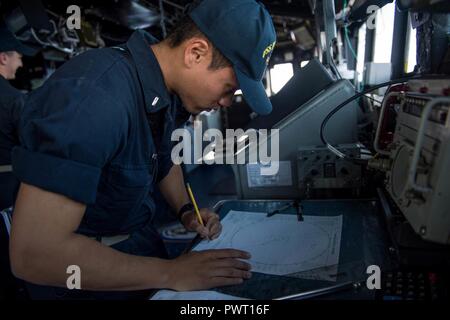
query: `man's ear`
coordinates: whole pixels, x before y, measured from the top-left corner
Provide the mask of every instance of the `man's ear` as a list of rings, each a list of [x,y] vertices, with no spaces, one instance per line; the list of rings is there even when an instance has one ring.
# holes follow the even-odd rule
[[[211,59],[210,56],[212,56],[212,48],[208,41],[202,38],[192,38],[186,41],[184,53],[184,62],[187,67],[191,68],[195,66],[204,62],[210,63],[209,59]]]
[[[6,65],[8,61],[8,55],[4,52],[0,52],[0,65]]]

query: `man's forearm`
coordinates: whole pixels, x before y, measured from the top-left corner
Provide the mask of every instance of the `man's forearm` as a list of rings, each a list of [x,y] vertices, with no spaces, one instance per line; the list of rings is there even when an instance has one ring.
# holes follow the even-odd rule
[[[181,207],[186,203],[190,202],[184,183],[184,179],[182,170],[179,165],[173,165],[171,169],[165,178],[159,183],[159,187],[161,192],[166,200],[175,212],[178,212]]]
[[[135,256],[122,253],[85,236],[75,233],[86,210],[86,205],[72,200],[64,196],[44,190],[34,186],[22,183],[19,190],[12,222],[10,242],[10,256],[12,271],[17,276],[31,282],[45,285],[66,286],[67,278],[71,275],[66,273],[68,266],[73,265],[79,266],[81,271],[81,289],[104,290],[127,290],[168,287],[167,281],[172,263],[168,260]]]
[[[106,291],[113,290],[139,290],[153,288],[164,288],[169,287],[168,280],[169,261],[156,258],[143,257],[125,254],[82,235],[75,234],[62,241],[56,241],[52,244],[37,244],[27,252],[23,252],[22,257],[26,255],[26,260],[19,268],[19,276],[31,282],[38,284],[64,287],[70,274],[66,273],[68,266],[75,265],[79,267],[81,272],[81,289]]]

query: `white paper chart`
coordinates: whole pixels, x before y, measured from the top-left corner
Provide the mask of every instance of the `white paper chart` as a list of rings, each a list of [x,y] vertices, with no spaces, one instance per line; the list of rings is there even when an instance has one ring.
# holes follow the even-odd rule
[[[336,216],[304,216],[304,221],[298,221],[296,215],[282,214],[277,214],[271,217],[266,217],[266,213],[256,212],[230,211],[222,221],[223,230],[218,239],[211,241],[204,240],[192,250],[197,251],[211,249],[233,248],[248,251],[251,255],[249,262],[252,266],[252,271],[275,275],[286,275],[329,266],[337,266],[339,262],[340,245],[342,228],[342,215]]]

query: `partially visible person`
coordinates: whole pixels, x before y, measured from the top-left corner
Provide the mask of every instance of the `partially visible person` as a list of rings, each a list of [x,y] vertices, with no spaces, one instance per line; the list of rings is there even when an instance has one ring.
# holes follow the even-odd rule
[[[2,25],[0,27],[0,210],[12,206],[14,201],[14,195],[19,187],[19,182],[12,173],[11,162],[11,151],[13,147],[18,144],[17,123],[23,103],[24,94],[10,84],[8,80],[15,79],[16,73],[19,68],[23,66],[22,59],[23,55],[31,56],[35,54],[36,50],[23,44],[8,30],[6,26]]]
[[[171,135],[174,130],[178,111],[183,109],[189,114],[197,114],[205,110],[230,107],[236,90],[241,89],[244,97],[256,113],[269,114],[273,108],[261,82],[276,41],[276,33],[270,14],[261,3],[253,0],[202,0],[194,3],[180,22],[162,42],[141,30],[135,31],[127,42],[116,47],[89,50],[66,62],[38,89],[28,95],[20,121],[20,146],[14,147],[12,157],[14,172],[21,182],[15,205],[11,228],[10,247],[11,268],[15,276],[49,293],[39,299],[147,299],[152,290],[162,288],[180,291],[201,290],[228,285],[236,285],[251,277],[249,253],[235,249],[208,250],[183,254],[170,260],[160,235],[153,223],[153,217],[167,213],[156,206],[153,195],[157,187],[186,229],[213,240],[219,236],[222,227],[217,214],[206,208],[200,208],[201,224],[187,193],[182,168],[171,160],[172,146]],[[67,285],[67,267],[75,264],[81,270],[80,290],[68,290]]]

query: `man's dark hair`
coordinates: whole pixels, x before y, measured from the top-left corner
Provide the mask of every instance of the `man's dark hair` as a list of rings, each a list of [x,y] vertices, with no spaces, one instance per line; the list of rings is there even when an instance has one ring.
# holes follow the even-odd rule
[[[166,39],[170,47],[174,48],[178,46],[185,41],[190,39],[194,37],[200,37],[208,39],[199,29],[194,22],[189,16],[186,16],[181,19],[171,31],[168,35]],[[232,63],[208,40],[212,47],[212,60],[209,69],[215,70],[227,67],[231,67]]]

